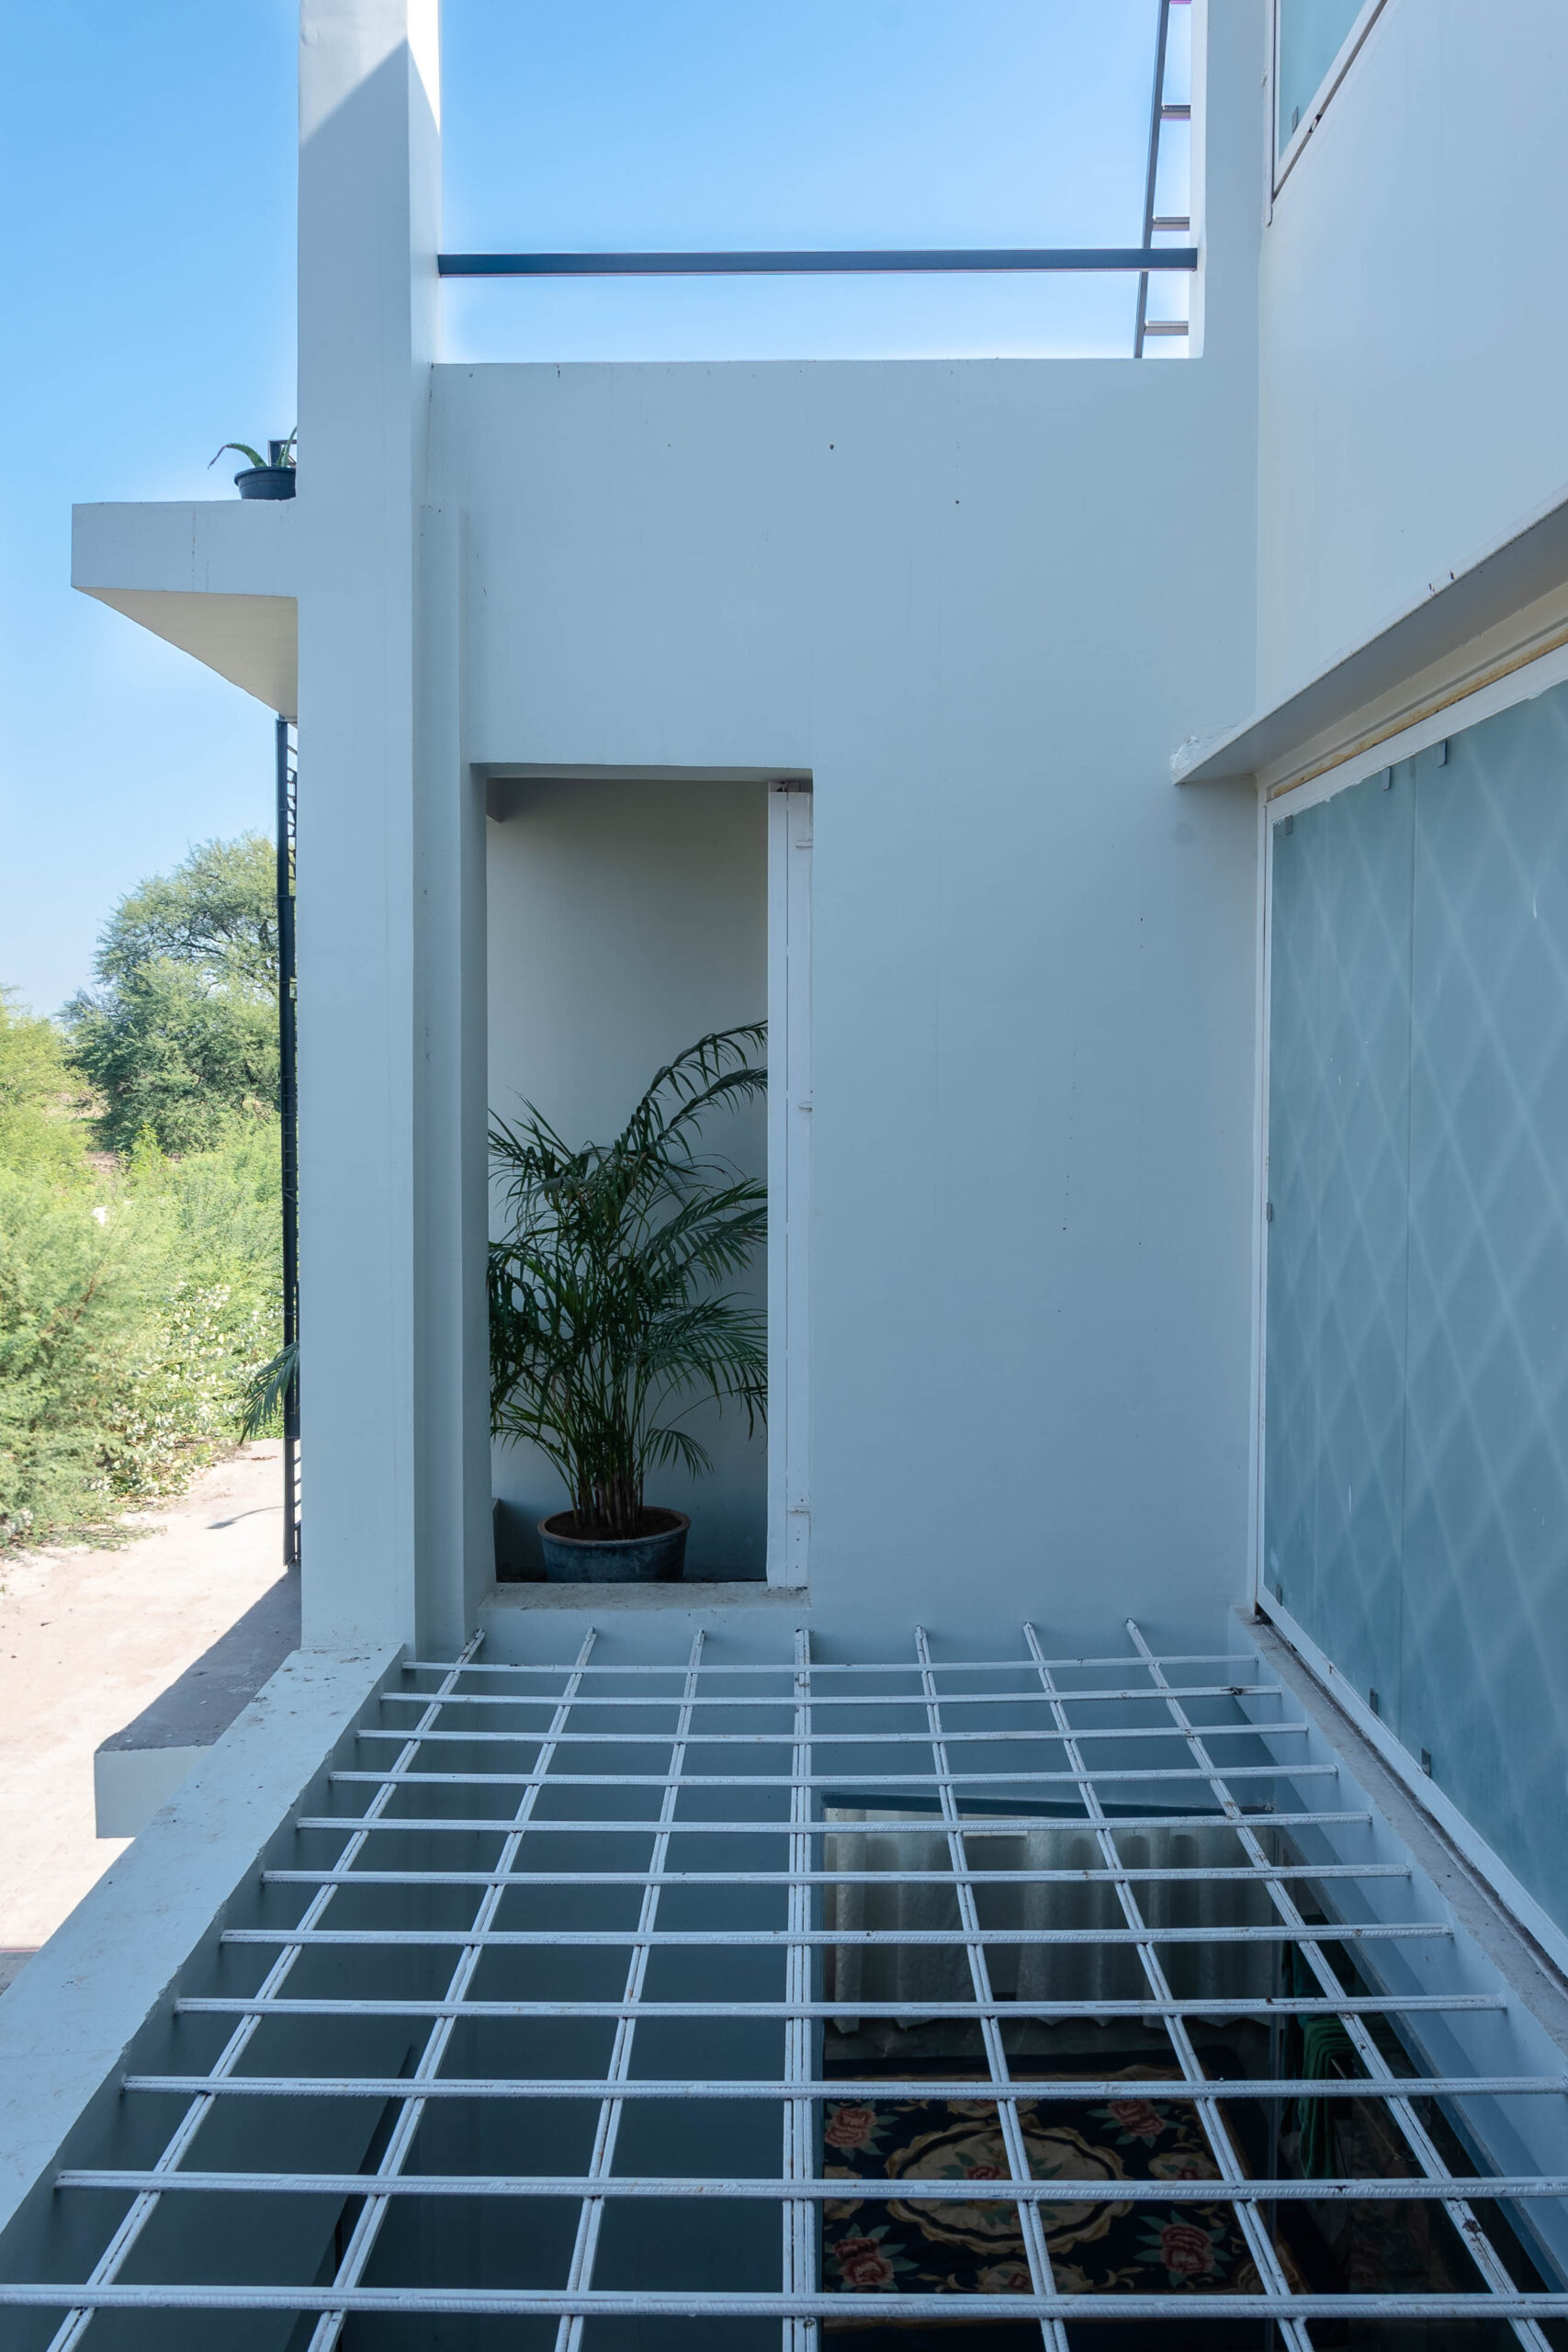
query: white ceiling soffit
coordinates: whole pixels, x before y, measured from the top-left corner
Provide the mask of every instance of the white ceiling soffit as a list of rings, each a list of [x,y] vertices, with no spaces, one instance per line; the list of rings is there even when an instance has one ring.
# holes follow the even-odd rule
[[[291,597],[94,588],[85,592],[187,653],[280,715],[292,719],[297,716],[298,649],[297,602]]]
[[[1267,778],[1275,790],[1338,763],[1560,642],[1568,625],[1568,503],[1555,505],[1461,572],[1432,587],[1419,603],[1279,703],[1255,713],[1241,726],[1182,744],[1171,756],[1171,774],[1176,784]]]
[[[293,718],[297,710],[297,506],[295,502],[230,501],[81,504],[73,510],[72,584],[184,650],[273,709]]]

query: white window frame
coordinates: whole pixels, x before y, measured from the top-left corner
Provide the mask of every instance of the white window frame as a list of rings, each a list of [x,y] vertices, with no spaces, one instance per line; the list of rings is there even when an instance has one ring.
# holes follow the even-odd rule
[[[769,1400],[767,1579],[774,1585],[804,1587],[808,1581],[810,1531],[808,1260],[812,1170],[811,983],[811,888],[814,800],[809,782],[790,780],[770,784],[768,846],[769,1188],[768,1313]]]
[[[1283,148],[1279,145],[1280,124],[1279,116],[1280,17],[1281,0],[1273,0],[1269,143],[1273,162],[1272,188],[1277,196],[1385,5],[1385,0],[1365,0],[1302,119]]]

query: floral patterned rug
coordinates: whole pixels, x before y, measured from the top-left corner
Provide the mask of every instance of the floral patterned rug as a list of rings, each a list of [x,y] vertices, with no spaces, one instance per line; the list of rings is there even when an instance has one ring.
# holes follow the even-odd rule
[[[1217,2179],[1216,2168],[1190,2104],[1150,2099],[1146,2070],[1129,2070],[1128,2095],[1109,2103],[1018,2102],[1032,2177],[1062,2181],[1062,2199],[1041,2208],[1055,2279],[1063,2291],[1258,2291],[1260,2282],[1230,2208],[1203,2199],[1201,2184]],[[1016,2207],[998,2200],[931,2204],[855,2200],[824,2206],[822,2261],[825,2291],[870,2296],[885,2292],[1029,2293],[1031,2284]],[[999,2179],[1009,2172],[996,2109],[988,2101],[891,2098],[870,2104],[828,2104],[824,2112],[825,2176],[847,2179]],[[1071,2184],[1142,2178],[1192,2181],[1193,2199],[1170,2205],[1089,2202],[1073,2196]],[[834,2330],[875,2323],[869,2312],[829,2323]]]

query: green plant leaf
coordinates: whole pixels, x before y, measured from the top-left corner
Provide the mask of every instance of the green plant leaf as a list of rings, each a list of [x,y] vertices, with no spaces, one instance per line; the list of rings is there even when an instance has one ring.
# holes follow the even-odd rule
[[[249,1442],[262,1437],[280,1414],[286,1395],[299,1370],[299,1342],[291,1341],[252,1374],[243,1391],[240,1432],[243,1441]]]
[[[750,1058],[765,1042],[765,1023],[751,1023],[702,1037],[658,1072],[615,1141],[571,1148],[533,1104],[491,1126],[491,1160],[508,1227],[489,1253],[492,1429],[536,1442],[562,1475],[580,1523],[619,1534],[637,1532],[649,1470],[679,1464],[696,1476],[712,1467],[706,1450],[680,1423],[701,1402],[740,1409],[752,1431],[766,1413],[766,1317],[722,1288],[746,1273],[767,1238],[766,1187],[726,1160],[698,1152],[705,1122],[766,1094],[766,1068]]]

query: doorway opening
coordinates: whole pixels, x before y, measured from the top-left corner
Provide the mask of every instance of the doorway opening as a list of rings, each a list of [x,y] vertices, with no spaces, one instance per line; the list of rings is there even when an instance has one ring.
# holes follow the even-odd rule
[[[809,1523],[806,1440],[806,1246],[809,1189],[810,787],[799,780],[626,772],[610,775],[531,775],[492,779],[487,789],[488,1095],[491,1116],[511,1122],[532,1103],[570,1147],[615,1136],[657,1070],[703,1035],[767,1020],[768,1101],[717,1114],[703,1129],[701,1148],[768,1188],[768,1248],[727,1289],[768,1319],[768,1428],[748,1432],[745,1412],[702,1400],[682,1423],[712,1460],[706,1475],[677,1464],[658,1471],[647,1503],[689,1514],[685,1582],[805,1582]],[[567,1506],[558,1472],[535,1445],[502,1439],[491,1448],[499,1577],[529,1581],[544,1574],[537,1521]]]

